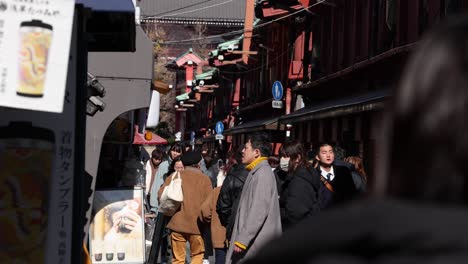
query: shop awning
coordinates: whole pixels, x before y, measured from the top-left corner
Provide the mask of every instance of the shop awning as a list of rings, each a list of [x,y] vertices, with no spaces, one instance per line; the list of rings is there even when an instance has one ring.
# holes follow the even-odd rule
[[[282,129],[282,126],[278,127],[278,117],[274,117],[274,118],[269,117],[248,122],[242,124],[229,129],[225,130],[223,134],[226,135],[231,135],[241,133],[247,133],[264,130],[277,130],[278,128]]]
[[[168,144],[168,141],[163,138],[152,132],[147,132],[150,133],[151,133],[151,140],[147,140],[145,139],[145,135],[141,133],[138,133],[138,126],[135,126],[135,129],[133,143],[135,145],[161,145]]]
[[[391,94],[390,90],[380,90],[378,91],[374,91],[363,94],[350,97],[339,98],[303,108],[290,114],[280,117],[279,122],[284,124],[289,123],[293,123],[319,119],[328,118],[362,112],[376,110],[384,109],[385,99],[389,98]]]

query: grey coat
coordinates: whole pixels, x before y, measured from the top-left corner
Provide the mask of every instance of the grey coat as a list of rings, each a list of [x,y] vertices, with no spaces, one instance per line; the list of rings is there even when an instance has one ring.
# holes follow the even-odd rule
[[[254,168],[249,172],[240,197],[239,204],[233,229],[230,246],[227,253],[226,260],[226,264],[235,263],[247,259],[255,255],[259,249],[273,239],[281,235],[281,225],[279,203],[275,177],[267,161],[262,161]],[[248,247],[243,253],[233,253],[234,244],[236,241]]]

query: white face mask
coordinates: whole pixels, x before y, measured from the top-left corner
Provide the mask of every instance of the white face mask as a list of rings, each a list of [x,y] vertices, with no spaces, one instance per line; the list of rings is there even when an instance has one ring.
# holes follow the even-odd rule
[[[288,171],[289,164],[290,158],[281,157],[280,160],[280,169],[286,172]]]

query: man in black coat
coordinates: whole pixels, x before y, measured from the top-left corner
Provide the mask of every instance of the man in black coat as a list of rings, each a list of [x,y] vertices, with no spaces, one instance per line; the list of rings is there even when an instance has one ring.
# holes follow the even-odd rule
[[[320,175],[323,186],[321,193],[321,208],[327,208],[333,205],[345,202],[351,200],[358,194],[350,171],[347,167],[334,165],[335,157],[333,147],[327,143],[322,143],[315,158],[319,161],[318,171]]]
[[[230,240],[235,219],[240,195],[245,181],[249,172],[245,168],[245,167],[242,163],[242,154],[239,150],[235,154],[236,164],[233,165],[229,172],[228,172],[221,188],[217,203],[216,208],[221,224],[226,227],[226,237],[228,241]]]

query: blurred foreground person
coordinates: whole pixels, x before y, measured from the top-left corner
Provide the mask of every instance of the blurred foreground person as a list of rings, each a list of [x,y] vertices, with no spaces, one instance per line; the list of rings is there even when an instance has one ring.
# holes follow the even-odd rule
[[[389,142],[385,142],[388,160],[376,178],[375,196],[372,200],[357,202],[344,207],[337,207],[301,224],[284,234],[282,238],[268,243],[250,263],[276,263],[280,260],[288,260],[287,263],[468,263],[468,211],[466,207],[468,203],[468,129],[467,125],[468,101],[468,19],[459,19],[440,26],[420,43],[406,70],[401,84],[395,93],[390,122],[390,130],[393,134]]]

